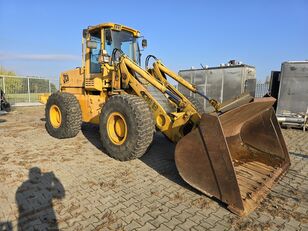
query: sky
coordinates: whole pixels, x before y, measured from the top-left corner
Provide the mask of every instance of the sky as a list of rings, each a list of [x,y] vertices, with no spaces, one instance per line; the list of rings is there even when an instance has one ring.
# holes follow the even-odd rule
[[[185,1],[131,1],[77,1],[63,0],[41,1],[29,0],[25,1],[7,0],[0,0],[0,65],[21,75],[47,77],[57,84],[60,72],[81,66],[81,39],[82,29],[105,22],[114,22],[138,29],[148,41],[148,47],[144,50],[142,64],[147,54],[152,54],[161,59],[165,65],[176,72],[193,67],[200,69],[200,65],[216,66],[234,59],[256,67],[258,80],[263,80],[270,74],[271,70],[280,70],[281,62],[293,60],[308,60],[308,1],[302,0],[287,1],[283,0],[219,1],[199,1],[195,0]]]

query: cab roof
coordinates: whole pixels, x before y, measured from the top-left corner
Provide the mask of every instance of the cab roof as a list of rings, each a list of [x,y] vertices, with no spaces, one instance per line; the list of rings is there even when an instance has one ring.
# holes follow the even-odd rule
[[[105,28],[111,28],[113,30],[119,31],[124,30],[130,32],[136,37],[140,37],[140,31],[134,29],[126,26],[124,25],[108,22],[109,23],[104,23],[93,26],[90,26],[87,28],[89,32],[93,31],[94,30]]]

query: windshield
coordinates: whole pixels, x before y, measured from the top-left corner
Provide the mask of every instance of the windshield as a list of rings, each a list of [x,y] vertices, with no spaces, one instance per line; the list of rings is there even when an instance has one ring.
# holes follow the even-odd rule
[[[140,52],[138,42],[136,37],[134,37],[132,33],[125,31],[114,31],[106,28],[105,33],[105,49],[108,53],[111,56],[113,49],[116,48],[120,49],[129,57],[133,60],[140,65]]]

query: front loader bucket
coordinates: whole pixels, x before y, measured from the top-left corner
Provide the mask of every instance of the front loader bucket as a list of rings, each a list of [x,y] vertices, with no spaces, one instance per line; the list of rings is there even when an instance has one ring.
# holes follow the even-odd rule
[[[280,175],[284,173],[290,165],[289,154],[274,112],[272,106],[276,100],[269,96],[268,98],[254,99],[253,102],[243,104],[220,115],[214,113],[202,115],[199,127],[181,139],[176,146],[175,155],[176,166],[182,178],[193,187],[208,195],[213,196],[226,203],[231,211],[241,216],[246,215],[255,209],[259,203],[268,193],[275,181],[277,181]]]

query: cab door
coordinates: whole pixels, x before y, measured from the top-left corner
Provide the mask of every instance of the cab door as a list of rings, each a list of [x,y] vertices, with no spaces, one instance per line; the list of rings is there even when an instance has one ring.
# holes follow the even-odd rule
[[[101,64],[99,61],[103,47],[101,46],[103,45],[102,40],[102,31],[103,30],[99,29],[98,30],[92,31],[89,33],[86,40],[91,42],[92,44],[96,44],[96,48],[91,48],[87,47],[86,50],[85,64],[86,66],[86,79],[92,79],[96,77],[101,77],[102,75]]]

